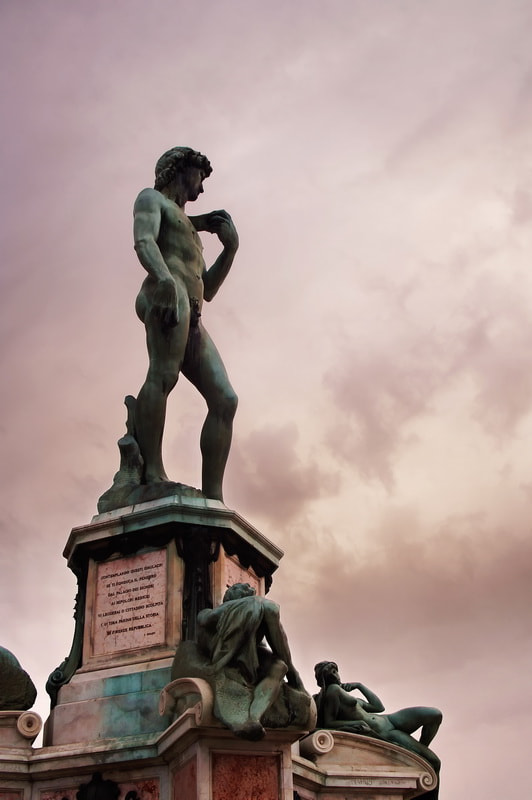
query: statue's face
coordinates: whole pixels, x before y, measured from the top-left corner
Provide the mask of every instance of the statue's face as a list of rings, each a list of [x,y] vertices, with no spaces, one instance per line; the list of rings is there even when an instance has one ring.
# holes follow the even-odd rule
[[[203,187],[203,182],[206,176],[204,170],[193,166],[187,166],[184,171],[184,177],[187,190],[188,201],[195,201],[204,190]]]
[[[339,684],[341,682],[338,670],[338,665],[334,662],[329,662],[323,669],[322,673],[325,685],[335,684]]]

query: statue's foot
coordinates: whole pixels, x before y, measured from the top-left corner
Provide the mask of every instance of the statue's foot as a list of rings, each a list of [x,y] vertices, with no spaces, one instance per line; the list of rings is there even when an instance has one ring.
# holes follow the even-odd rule
[[[264,738],[266,732],[260,722],[253,720],[248,720],[244,725],[232,728],[234,734],[240,738],[246,739],[252,741],[257,741]]]

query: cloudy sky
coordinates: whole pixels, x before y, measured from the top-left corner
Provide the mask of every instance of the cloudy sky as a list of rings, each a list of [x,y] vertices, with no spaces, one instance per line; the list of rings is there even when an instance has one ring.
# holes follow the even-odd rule
[[[61,554],[71,527],[89,522],[119,463],[116,441],[124,431],[123,395],[138,392],[147,367],[143,330],[132,309],[143,274],[132,247],[131,210],[137,191],[151,184],[155,159],[173,144],[187,144],[208,154],[215,169],[192,213],[225,207],[233,216],[242,241],[236,262],[216,300],[204,309],[204,321],[220,350],[240,400],[225,484],[225,501],[286,551],[270,594],[281,606],[295,661],[312,692],[314,662],[337,659],[344,680],[362,681],[378,693],[389,711],[414,704],[438,705],[446,718],[433,747],[443,760],[441,800],[522,799],[527,793],[531,605],[532,419],[532,5],[530,0],[209,0],[196,4],[173,0],[2,1],[0,7],[2,126],[1,260],[1,570],[0,595],[1,643],[14,651],[39,687],[37,711],[47,714],[46,677],[70,650],[75,585]],[[183,379],[171,397],[165,443],[166,464],[172,478],[195,486],[200,484],[199,433],[204,403]],[[207,257],[216,257],[216,242],[205,241]]]

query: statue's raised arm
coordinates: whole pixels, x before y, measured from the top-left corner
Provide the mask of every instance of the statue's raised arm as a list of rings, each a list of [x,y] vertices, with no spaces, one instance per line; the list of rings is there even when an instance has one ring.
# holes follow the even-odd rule
[[[206,301],[212,300],[229,272],[239,245],[239,240],[237,232],[231,217],[225,210],[219,210],[190,219],[197,231],[206,231],[217,235],[223,247],[223,251],[209,269],[205,268],[203,273],[204,297]]]

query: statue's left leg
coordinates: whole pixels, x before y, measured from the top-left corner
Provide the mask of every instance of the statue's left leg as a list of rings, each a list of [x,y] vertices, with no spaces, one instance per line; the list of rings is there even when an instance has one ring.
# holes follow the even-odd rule
[[[386,739],[425,758],[431,765],[438,776],[438,785],[430,791],[420,796],[419,800],[438,800],[439,794],[439,779],[441,763],[438,757],[428,746],[436,734],[442,721],[442,714],[439,709],[428,707],[410,707],[391,714],[387,715],[396,729],[386,734]],[[416,740],[412,735],[418,728],[422,728],[420,740]]]
[[[254,723],[260,723],[263,716],[276,699],[279,693],[283,679],[287,671],[287,665],[282,661],[277,659],[273,661],[266,675],[257,685],[254,690],[253,696],[253,700],[250,707],[250,720]]]
[[[386,740],[405,748],[405,749],[417,754],[426,760],[432,767],[438,777],[438,783],[435,788],[419,796],[419,800],[438,800],[439,794],[441,762],[437,755],[430,749],[407,733],[402,730],[396,729],[385,733]],[[391,719],[397,717],[397,714],[402,714],[402,712],[398,712],[387,716]],[[410,711],[414,709],[405,709],[402,711]]]
[[[200,444],[203,462],[202,471],[202,491],[207,497],[223,501],[223,477],[232,438],[232,425],[237,406],[238,399],[231,385],[221,358],[212,340],[200,322],[198,327],[196,344],[193,351],[187,351],[182,367],[182,373],[198,390],[206,400],[208,411],[201,433]]]

